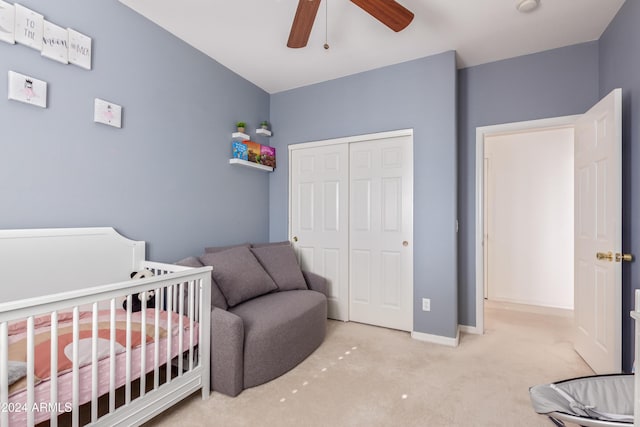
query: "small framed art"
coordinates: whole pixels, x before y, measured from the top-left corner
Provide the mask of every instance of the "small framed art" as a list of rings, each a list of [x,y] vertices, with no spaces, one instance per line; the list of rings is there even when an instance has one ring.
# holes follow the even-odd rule
[[[25,75],[11,71],[9,71],[8,74],[9,83],[8,88],[8,99],[17,101],[37,106],[45,109],[47,105],[47,82]]]
[[[121,128],[122,118],[122,106],[100,99],[96,98],[94,105],[94,122],[102,123],[108,125],[118,128]]]

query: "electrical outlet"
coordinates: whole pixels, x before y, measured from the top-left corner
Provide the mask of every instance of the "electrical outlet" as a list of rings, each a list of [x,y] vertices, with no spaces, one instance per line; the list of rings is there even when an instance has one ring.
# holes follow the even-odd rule
[[[422,310],[425,311],[430,311],[430,308],[431,302],[429,298],[423,298],[422,301]]]

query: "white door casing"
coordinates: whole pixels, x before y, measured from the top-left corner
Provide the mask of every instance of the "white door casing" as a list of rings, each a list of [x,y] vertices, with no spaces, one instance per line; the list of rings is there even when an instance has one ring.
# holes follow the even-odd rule
[[[350,144],[350,196],[349,281],[350,295],[349,318],[354,321],[411,332],[413,323],[412,303],[413,297],[413,162],[412,157],[413,147],[411,135]]]
[[[616,254],[621,253],[622,238],[621,233],[621,113],[622,97],[620,89],[615,89],[576,121],[575,158],[575,319],[575,349],[597,374],[618,373],[621,369],[621,298],[621,263],[616,261]],[[611,254],[613,259],[596,259],[596,253]]]
[[[320,275],[326,278],[329,292],[328,301],[328,318],[346,321],[349,319],[348,310],[348,196],[348,175],[349,159],[348,144],[335,144],[304,150],[292,150],[290,166],[291,180],[290,203],[290,222],[291,238],[297,251],[302,268]]]

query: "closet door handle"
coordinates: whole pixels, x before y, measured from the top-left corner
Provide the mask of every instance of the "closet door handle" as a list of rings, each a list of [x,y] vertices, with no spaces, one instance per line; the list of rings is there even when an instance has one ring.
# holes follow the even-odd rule
[[[298,237],[296,236],[294,236],[293,239],[294,242],[298,242]]]
[[[408,241],[404,240],[406,241],[403,241],[402,245],[405,247],[407,247],[409,245]]]

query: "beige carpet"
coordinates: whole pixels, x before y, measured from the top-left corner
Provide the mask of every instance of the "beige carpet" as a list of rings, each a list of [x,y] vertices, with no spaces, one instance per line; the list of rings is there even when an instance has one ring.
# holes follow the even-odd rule
[[[462,334],[459,347],[451,348],[413,340],[408,333],[354,323],[330,321],[327,338],[319,349],[295,369],[267,384],[246,390],[234,399],[214,392],[206,402],[197,393],[147,424],[154,426],[477,426],[554,426],[546,417],[533,413],[527,389],[532,385],[591,374],[591,370],[573,350],[570,342],[571,318],[518,311],[506,306],[492,304],[486,311],[484,336]]]

